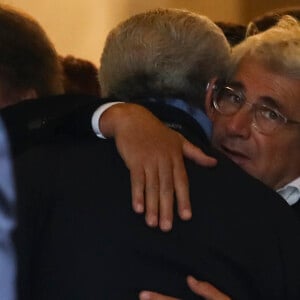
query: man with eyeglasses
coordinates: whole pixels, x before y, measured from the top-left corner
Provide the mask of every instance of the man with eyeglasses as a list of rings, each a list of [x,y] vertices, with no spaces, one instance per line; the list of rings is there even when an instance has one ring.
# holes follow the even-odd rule
[[[300,147],[298,135],[300,122],[288,118],[279,111],[289,111],[283,108],[290,106],[296,109],[289,109],[290,113],[297,115],[299,102],[297,96],[298,82],[283,78],[279,75],[275,75],[260,64],[249,59],[243,62],[233,80],[229,85],[218,88],[213,93],[213,106],[209,111],[214,124],[213,128],[212,143],[246,171],[276,190],[283,192],[285,184],[292,187],[291,191],[285,198],[291,206],[299,200],[299,189],[297,182],[299,176],[300,160],[299,151]],[[278,81],[282,83],[272,94],[264,94],[268,83],[264,80],[267,72],[274,79],[273,83]],[[284,103],[285,99],[290,99],[291,103]],[[256,78],[251,82],[249,78]],[[253,102],[248,101],[249,97]]]
[[[207,105],[207,111],[213,123],[212,143],[246,171],[283,195],[287,202],[291,205],[296,204],[300,197],[300,157],[299,153],[300,145],[300,87],[299,83],[300,67],[299,63],[300,53],[300,28],[296,21],[286,16],[281,22],[278,26],[271,30],[256,36],[250,37],[241,44],[233,49],[233,58],[230,72],[233,74],[226,85],[213,92],[213,100],[211,105]],[[284,26],[289,27],[288,31]]]
[[[206,100],[206,111],[213,123],[212,144],[247,172],[281,194],[295,212],[300,212],[300,157],[299,153],[300,143],[300,25],[293,19],[287,16],[281,20],[277,26],[263,33],[248,38],[233,49],[232,63],[225,83],[213,81],[208,85]],[[225,295],[219,292],[213,286],[194,282],[193,287],[196,292],[211,299],[230,299]],[[148,156],[144,153],[157,153],[158,143],[152,149],[148,143],[146,148],[140,145],[134,153],[135,157],[129,158],[137,160],[140,152],[144,159]],[[141,299],[173,299],[149,293],[141,295]],[[152,118],[145,115],[145,120],[136,123],[142,128],[144,122],[148,128]],[[163,139],[158,126],[153,126],[155,132],[150,138],[161,134],[159,141]],[[107,122],[111,114],[103,115],[103,125]],[[164,145],[162,158],[166,159],[166,145]],[[169,172],[171,178],[176,169]],[[115,127],[107,133],[116,132]],[[116,142],[121,144],[119,135]],[[165,170],[159,172],[165,174],[169,173]],[[162,207],[167,207],[164,203]]]
[[[223,115],[232,116],[237,113],[246,105],[253,109],[253,116],[252,125],[260,132],[267,135],[272,134],[275,130],[279,128],[285,124],[292,124],[299,125],[300,122],[288,119],[279,112],[276,108],[272,108],[274,102],[271,100],[266,100],[266,104],[262,104],[252,103],[246,100],[243,90],[243,87],[233,83],[232,85],[237,85],[236,89],[230,86],[221,86],[219,89],[215,87],[216,91],[214,96],[213,94],[213,105],[215,109]]]
[[[207,85],[206,111],[213,124],[212,139],[212,144],[246,171],[280,193],[290,205],[296,204],[300,196],[300,157],[299,153],[300,145],[299,129],[300,121],[299,107],[300,91],[299,85],[300,71],[297,64],[300,53],[300,46],[294,40],[300,39],[300,28],[297,21],[288,16],[283,18],[278,26],[266,32],[248,38],[239,45],[233,48],[232,60],[225,82],[212,81]],[[104,129],[107,123],[113,130],[107,132],[110,136],[112,131],[118,130],[118,122],[114,122],[108,108],[107,116],[105,113],[99,123]],[[153,152],[153,148],[147,149],[142,147],[143,145],[136,144],[138,153],[145,157],[146,151]],[[138,159],[136,153],[135,157],[124,157],[127,163]],[[126,105],[119,105],[118,111],[124,110],[123,114],[126,115],[126,109]],[[158,127],[152,137],[161,134]],[[126,139],[122,140],[118,135],[119,140],[126,146]],[[134,116],[131,108],[132,124],[134,123]],[[151,118],[143,123],[151,124]],[[287,30],[284,26],[288,26],[292,30]],[[140,115],[144,112],[140,111],[136,115]],[[291,53],[288,57],[285,52]],[[286,45],[281,41],[286,40]],[[158,145],[155,146],[157,152]],[[193,151],[192,147],[189,152]]]
[[[185,284],[185,277],[189,274],[212,282],[237,299],[265,299],[270,296],[274,299],[299,299],[298,272],[300,262],[297,258],[300,246],[290,249],[289,244],[295,241],[294,235],[298,232],[293,213],[277,194],[238,168],[229,160],[220,155],[219,166],[212,172],[188,162],[190,178],[190,192],[193,200],[194,218],[188,223],[177,220],[173,231],[167,235],[144,225],[143,216],[136,215],[131,212],[130,175],[117,153],[113,142],[90,139],[75,140],[71,137],[59,136],[63,139],[29,149],[16,160],[16,178],[20,179],[19,193],[22,197],[23,227],[18,235],[22,240],[22,255],[27,265],[21,271],[19,282],[27,282],[29,299],[91,299],[96,297],[106,299],[136,299],[140,290],[147,288],[191,299],[195,297]],[[108,81],[104,81],[102,86],[106,96],[115,88],[122,86],[117,95],[136,92],[134,99],[138,99],[142,90],[147,99],[152,96],[164,102],[165,98],[179,98],[189,100],[188,95],[200,95],[204,97],[206,84],[211,77],[212,68],[203,73],[198,71],[214,65],[216,77],[230,53],[226,40],[219,29],[206,17],[180,10],[165,10],[161,9],[140,14],[129,19],[112,31],[107,41],[116,52],[106,45],[101,67],[108,75],[115,75],[120,85],[112,84],[108,89]],[[204,132],[199,136],[199,125],[187,114],[178,108],[156,103],[168,119],[170,126],[185,130],[203,145],[209,144]],[[158,147],[159,140],[146,139],[144,134],[141,139]],[[244,202],[240,201],[241,190],[249,190],[244,196]],[[228,176],[227,171],[239,182],[239,186]],[[216,53],[218,53],[221,65],[216,64]],[[260,201],[255,195],[264,195],[264,201]],[[210,56],[213,48],[217,52]],[[192,50],[187,60],[187,52]],[[202,82],[200,91],[198,82]],[[155,158],[155,151],[150,155]]]

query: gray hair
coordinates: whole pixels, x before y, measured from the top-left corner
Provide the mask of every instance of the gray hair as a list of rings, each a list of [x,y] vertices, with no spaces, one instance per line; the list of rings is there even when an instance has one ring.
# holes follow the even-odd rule
[[[287,15],[282,17],[276,25],[265,31],[252,36],[250,36],[238,45],[233,48],[232,55],[232,62],[230,66],[228,76],[229,78],[234,75],[242,60],[249,57],[257,60],[272,71],[286,76],[291,78],[300,79],[300,24],[297,20],[290,16]]]
[[[224,73],[230,56],[230,47],[222,31],[209,18],[188,11],[176,9],[156,9],[136,15],[121,23],[109,33],[106,42],[101,59],[99,78],[101,83],[103,96],[107,96],[125,100],[138,99],[148,97],[178,97],[200,107],[205,94],[205,86],[210,79]]]

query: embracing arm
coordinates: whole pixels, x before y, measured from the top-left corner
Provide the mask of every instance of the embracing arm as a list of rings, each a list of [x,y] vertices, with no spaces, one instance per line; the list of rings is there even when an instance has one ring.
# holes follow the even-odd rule
[[[151,112],[139,105],[125,103],[127,104],[118,104],[108,109],[102,116],[99,122],[99,126],[103,134],[107,137],[114,137],[119,152],[130,171],[132,186],[132,204],[135,211],[140,213],[146,211],[146,221],[149,226],[155,226],[159,225],[161,229],[166,231],[171,229],[173,218],[173,203],[175,194],[177,201],[178,213],[182,219],[187,220],[191,218],[191,210],[189,198],[189,193],[188,180],[184,163],[184,156],[204,166],[213,166],[217,163],[215,159],[207,156],[198,148],[185,139],[182,135],[170,129],[158,120]]]

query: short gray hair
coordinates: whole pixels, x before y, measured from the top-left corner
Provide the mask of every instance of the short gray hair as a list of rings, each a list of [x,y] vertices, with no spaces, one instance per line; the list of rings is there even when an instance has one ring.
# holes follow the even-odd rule
[[[232,55],[232,61],[230,65],[228,76],[229,78],[234,75],[242,60],[249,57],[257,60],[272,71],[286,76],[291,78],[300,79],[300,23],[293,17],[287,15],[282,17],[276,25],[265,31],[248,37],[238,45],[233,48]]]
[[[136,15],[121,23],[109,33],[102,55],[99,74],[103,95],[125,100],[138,99],[148,97],[178,97],[195,105],[201,106],[205,93],[205,86],[210,79],[225,72],[230,55],[230,47],[222,31],[211,20],[204,16],[184,10],[174,9],[156,9]]]

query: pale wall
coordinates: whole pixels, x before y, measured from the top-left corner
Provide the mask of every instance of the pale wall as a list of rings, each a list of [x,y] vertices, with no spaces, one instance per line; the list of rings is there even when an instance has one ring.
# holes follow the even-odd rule
[[[58,52],[63,55],[70,54],[93,61],[97,66],[106,36],[110,29],[120,21],[135,13],[149,9],[159,7],[169,7],[184,8],[199,12],[208,16],[215,21],[231,21],[239,23],[245,23],[258,13],[261,13],[272,8],[284,6],[288,4],[300,4],[300,0],[293,1],[271,0],[269,1],[257,0],[183,0],[77,0],[9,0],[0,2],[9,4],[24,10],[38,20],[46,31],[56,47]]]

